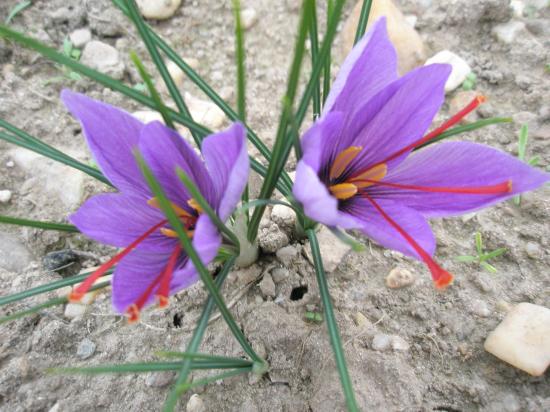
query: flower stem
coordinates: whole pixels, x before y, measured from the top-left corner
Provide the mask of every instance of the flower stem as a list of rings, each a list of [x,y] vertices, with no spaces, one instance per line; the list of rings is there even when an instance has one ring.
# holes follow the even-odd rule
[[[325,316],[327,327],[337,366],[346,401],[347,407],[349,411],[357,411],[359,410],[357,405],[351,381],[347,367],[343,348],[338,329],[328,288],[328,285],[322,262],[318,241],[314,229],[308,229],[307,233],[310,243],[313,258],[315,265],[315,269]]]
[[[372,3],[372,0],[363,0],[362,8],[361,9],[360,18],[358,24],[354,41],[354,46],[362,38],[365,32]]]

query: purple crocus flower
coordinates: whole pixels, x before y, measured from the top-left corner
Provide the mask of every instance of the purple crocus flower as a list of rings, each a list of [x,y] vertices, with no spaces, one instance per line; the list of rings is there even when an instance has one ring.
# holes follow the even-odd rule
[[[88,291],[93,282],[109,268],[118,263],[112,282],[114,308],[120,313],[127,313],[132,321],[136,321],[143,306],[152,303],[156,295],[161,306],[166,306],[170,295],[192,284],[198,279],[196,269],[181,248],[176,233],[170,227],[140,171],[132,152],[137,147],[172,203],[203,263],[207,264],[214,259],[221,244],[221,237],[215,225],[190,196],[176,174],[176,168],[180,168],[191,178],[222,221],[226,220],[234,209],[247,182],[249,167],[244,128],[237,122],[226,130],[206,137],[201,145],[204,162],[180,135],[158,122],[144,124],[122,110],[69,91],[62,91],[62,99],[72,114],[80,120],[89,147],[97,164],[119,192],[96,195],[83,204],[69,219],[80,231],[96,241],[126,249],[103,265],[72,293],[71,298],[77,301]]]
[[[353,49],[343,64],[320,117],[302,138],[303,156],[297,166],[293,195],[302,205],[307,216],[330,227],[359,230],[382,245],[423,261],[429,267],[436,287],[443,288],[452,282],[453,277],[433,261],[435,239],[426,218],[438,216],[450,216],[472,211],[536,188],[550,180],[550,175],[532,168],[511,156],[487,146],[466,142],[445,142],[411,153],[414,149],[436,137],[477,107],[485,99],[481,96],[475,99],[463,110],[428,135],[424,135],[444,100],[444,85],[451,70],[449,65],[434,64],[418,68],[399,78],[397,74],[395,51],[387,36],[385,20],[381,18]]]

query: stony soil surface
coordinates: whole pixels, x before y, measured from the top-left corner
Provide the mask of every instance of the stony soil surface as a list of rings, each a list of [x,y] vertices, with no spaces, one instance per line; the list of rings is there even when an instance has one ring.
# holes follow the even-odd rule
[[[509,202],[476,214],[432,222],[438,241],[437,259],[458,278],[452,288],[442,293],[433,290],[427,270],[420,264],[372,244],[361,255],[338,249],[327,239],[328,263],[334,267],[329,280],[354,385],[363,410],[442,411],[550,411],[550,382],[547,374],[535,379],[484,352],[483,342],[513,304],[526,301],[550,308],[550,189],[546,187],[524,197],[520,208]],[[160,410],[174,375],[162,374],[88,377],[49,375],[44,370],[51,366],[104,364],[154,359],[154,351],[183,349],[206,294],[198,285],[180,294],[167,311],[146,311],[140,324],[131,326],[111,312],[108,294],[100,294],[84,314],[69,318],[61,306],[0,327],[0,411],[81,411]],[[279,210],[263,222],[260,242],[264,251],[256,265],[233,273],[223,289],[244,332],[270,363],[270,372],[259,380],[237,377],[197,390],[206,410],[235,411],[337,411],[345,410],[325,326],[304,321],[305,311],[321,310],[313,270],[306,254],[309,245],[293,240],[290,218]],[[549,167],[550,127],[550,9],[541,1],[512,1],[525,7],[521,15],[510,9],[508,0],[454,1],[402,0],[399,5],[405,15],[417,17],[416,28],[423,41],[427,58],[447,48],[468,62],[477,77],[477,89],[490,99],[478,112],[480,116],[510,115],[516,123],[489,127],[463,138],[489,144],[516,155],[520,124],[530,125],[529,156],[540,155],[539,167]],[[58,80],[64,71],[35,54],[0,42],[0,116],[79,159],[90,161],[79,127],[58,101],[59,91],[66,86],[133,111],[144,110],[121,96],[87,81]],[[249,123],[267,143],[272,143],[297,23],[299,1],[248,0],[244,5],[255,10],[258,22],[247,30]],[[0,141],[0,191],[0,214],[61,221],[92,193],[104,191],[106,187],[67,167],[60,166]],[[92,39],[113,46],[119,52],[105,69],[132,85],[140,82],[127,56],[132,49],[146,56],[134,30],[109,1],[38,1],[14,19],[11,25],[59,49],[65,37],[80,27],[91,30]],[[230,1],[185,1],[172,18],[152,25],[229,101],[234,101],[233,33]],[[59,279],[61,275],[44,267],[43,257],[49,253],[71,248],[64,276],[107,259],[113,250],[88,241],[81,236],[4,226],[0,228],[0,294],[4,295]],[[456,262],[455,256],[474,253],[473,235],[479,230],[489,250],[504,246],[508,252],[493,262],[499,273],[491,274],[475,265]],[[242,354],[222,321],[216,319],[207,331],[202,351],[236,356]],[[413,284],[395,290],[386,286],[386,276],[396,268]],[[448,94],[448,103],[435,121],[446,118],[459,89]],[[1,1],[0,18],[6,16],[18,0]],[[181,88],[202,99],[200,93],[185,79]],[[5,315],[30,304],[26,302],[1,309]],[[182,399],[181,410],[185,410],[191,392]]]

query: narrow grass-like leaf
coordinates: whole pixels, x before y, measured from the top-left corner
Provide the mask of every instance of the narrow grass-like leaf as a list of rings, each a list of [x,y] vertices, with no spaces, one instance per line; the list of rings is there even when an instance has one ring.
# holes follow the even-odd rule
[[[359,411],[356,401],[351,381],[347,367],[343,348],[336,320],[334,313],[326,277],[324,270],[318,242],[314,229],[308,229],[307,233],[310,243],[311,250],[315,266],[316,275],[322,302],[328,331],[336,363],[344,393],[347,407],[349,411]]]
[[[318,43],[318,29],[317,16],[316,3],[314,2],[312,6],[311,19],[310,17],[309,35],[311,51],[311,66],[313,67],[318,57],[319,46]],[[313,121],[320,115],[321,110],[320,79],[319,79],[315,88],[313,92]]]
[[[187,359],[196,360],[205,360],[216,361],[222,363],[228,363],[239,364],[243,366],[253,366],[252,362],[244,359],[232,357],[227,357],[223,356],[200,353],[179,352],[169,351],[160,351],[155,353],[158,356],[172,358],[178,358],[183,360]]]
[[[51,374],[84,374],[88,375],[107,374],[142,373],[168,371],[175,371],[179,370],[181,366],[181,362],[141,362],[137,363],[132,363],[83,367],[67,367],[51,368],[47,370]],[[191,364],[191,369],[195,370],[214,369],[250,368],[250,365],[242,365],[237,363],[223,362],[215,362],[208,360],[193,360]]]
[[[8,15],[5,21],[6,24],[10,24],[13,19],[20,13],[27,8],[32,5],[32,1],[30,0],[24,0],[15,5],[11,10]]]
[[[232,231],[230,231],[214,210],[203,196],[200,191],[194,183],[182,169],[178,167],[176,172],[180,180],[186,188],[191,196],[198,204],[201,208],[209,217],[211,221],[215,224],[219,231],[223,234],[232,242],[234,246],[239,247],[239,241]]]
[[[210,315],[215,305],[215,302],[211,294],[206,301],[202,311],[201,315],[186,349],[186,353],[196,353],[200,345],[209,321]],[[163,412],[172,412],[176,406],[182,392],[179,387],[186,382],[192,367],[191,359],[185,359],[180,365],[178,378],[173,388],[170,392],[163,407]],[[232,255],[225,263],[223,268],[215,280],[215,287],[219,290],[234,264],[236,257]]]
[[[31,227],[39,228],[45,230],[50,230],[70,232],[79,232],[79,230],[73,225],[53,222],[39,221],[0,215],[0,223]]]
[[[366,30],[367,25],[371,7],[372,3],[372,0],[363,0],[360,16],[358,24],[354,41],[354,46],[362,38]]]
[[[249,202],[236,209],[236,213],[247,210],[252,209],[259,206],[270,205],[280,205],[288,207],[292,209],[297,213],[302,213],[302,211],[297,207],[288,202],[272,199],[257,199]]]
[[[85,280],[92,272],[87,272],[79,275],[72,276],[32,288],[6,296],[0,298],[0,306],[32,297],[37,295],[42,294],[68,286],[72,286]],[[110,275],[113,271],[112,269],[105,272],[104,276]]]
[[[325,59],[323,70],[323,89],[322,100],[323,106],[330,92],[331,80],[331,51],[329,50],[327,55]],[[334,7],[334,0],[327,0],[326,23],[326,27],[329,27]]]
[[[183,248],[188,256],[191,260],[206,288],[214,300],[229,328],[245,352],[255,361],[263,361],[255,352],[244,336],[224,302],[208,271],[202,262],[189,237],[184,229],[180,220],[173,209],[162,188],[156,179],[138,151],[136,151],[135,156],[139,166],[152,192],[158,200],[161,209],[165,215],[173,229],[177,234]]]
[[[480,256],[480,261],[486,261],[502,255],[507,252],[507,249],[505,248],[500,248],[493,251]]]
[[[27,149],[61,163],[79,170],[104,183],[111,185],[107,178],[97,169],[83,163],[45,143],[39,139],[18,128],[10,123],[0,118],[0,127],[4,128],[11,133],[0,131],[0,139]]]
[[[471,131],[488,126],[494,124],[504,123],[508,123],[512,122],[512,118],[504,118],[496,117],[492,118],[484,119],[468,124],[455,127],[448,130],[443,133],[437,137],[417,147],[413,150],[417,150],[452,136]]]
[[[17,312],[13,314],[0,318],[0,324],[1,324],[21,318],[38,312],[42,310],[47,308],[64,304],[68,302],[67,297],[58,297],[60,298],[55,298],[41,304],[36,305],[29,308],[25,310]],[[107,281],[93,286],[89,291],[94,291],[109,286],[111,282]]]
[[[480,232],[476,232],[475,235],[475,246],[479,257],[480,256],[483,254],[483,244],[482,237]]]
[[[166,86],[179,111],[179,112],[192,119],[191,115],[185,102],[179,90],[165,64],[158,50],[155,42],[148,27],[142,18],[136,5],[134,0],[127,0],[125,5],[130,18],[134,23],[148,51]],[[191,129],[192,137],[199,148],[202,136]]]
[[[185,383],[181,385],[178,389],[180,393],[184,393],[186,391],[194,387],[207,385],[207,384],[228,378],[234,376],[241,374],[247,373],[252,371],[252,367],[242,367],[244,368],[237,369],[209,377],[197,380],[189,383]]]
[[[162,101],[160,95],[156,89],[150,76],[147,72],[144,66],[135,52],[130,52],[130,57],[132,61],[136,67],[143,81],[147,88],[152,99],[156,105],[156,109],[161,115],[166,125],[174,130],[175,130],[175,126],[173,122],[168,113],[167,108]]]
[[[342,230],[335,227],[333,228],[329,228],[332,233],[342,242],[347,245],[351,247],[353,251],[358,252],[362,252],[366,250],[366,246],[352,237]]]
[[[288,153],[285,154],[284,150],[287,133],[289,122],[292,116],[294,101],[298,84],[300,71],[305,49],[305,41],[311,17],[313,0],[304,0],[301,15],[297,38],[296,38],[294,55],[288,78],[287,89],[283,101],[283,105],[271,158],[265,178],[258,197],[262,199],[267,199],[271,197],[282,170],[278,165],[286,163]],[[256,239],[260,221],[265,210],[265,206],[259,206],[254,210],[248,230],[248,238],[251,243]]]
[[[455,257],[455,261],[456,260],[460,262],[468,263],[473,262],[478,260],[478,257],[474,256],[466,255],[463,255]]]
[[[241,7],[240,0],[232,0],[234,18],[235,20],[235,43],[236,55],[237,77],[237,102],[238,116],[242,122],[246,122],[246,94],[245,71],[245,60],[244,37],[244,33],[241,20]]]
[[[498,271],[495,267],[485,261],[483,261],[479,263],[484,269],[491,273],[497,273]]]

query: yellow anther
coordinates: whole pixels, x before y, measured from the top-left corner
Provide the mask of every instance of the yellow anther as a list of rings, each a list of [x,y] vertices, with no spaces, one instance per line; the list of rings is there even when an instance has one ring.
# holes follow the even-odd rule
[[[192,198],[187,201],[189,202],[187,202],[190,207],[194,209],[199,213],[202,213],[203,211],[203,210],[199,204],[195,199]]]
[[[351,146],[339,153],[333,163],[330,169],[329,176],[331,180],[338,178],[345,170],[348,166],[356,157],[362,150],[362,146]]]
[[[174,203],[170,202],[173,209],[176,214],[180,217],[193,217],[190,213],[185,210]],[[160,208],[160,205],[157,198],[153,197],[146,202],[151,206],[156,208]]]
[[[176,238],[178,237],[177,232],[171,229],[167,228],[161,228],[160,231],[162,234],[168,237],[172,238]],[[192,238],[194,234],[194,230],[186,230],[188,237]]]
[[[358,188],[365,188],[370,186],[381,180],[386,176],[387,172],[387,165],[383,163],[375,166],[349,179],[347,183],[351,183]]]
[[[343,200],[353,197],[357,193],[358,187],[351,183],[343,183],[330,186],[329,189],[334,196],[338,199]]]

